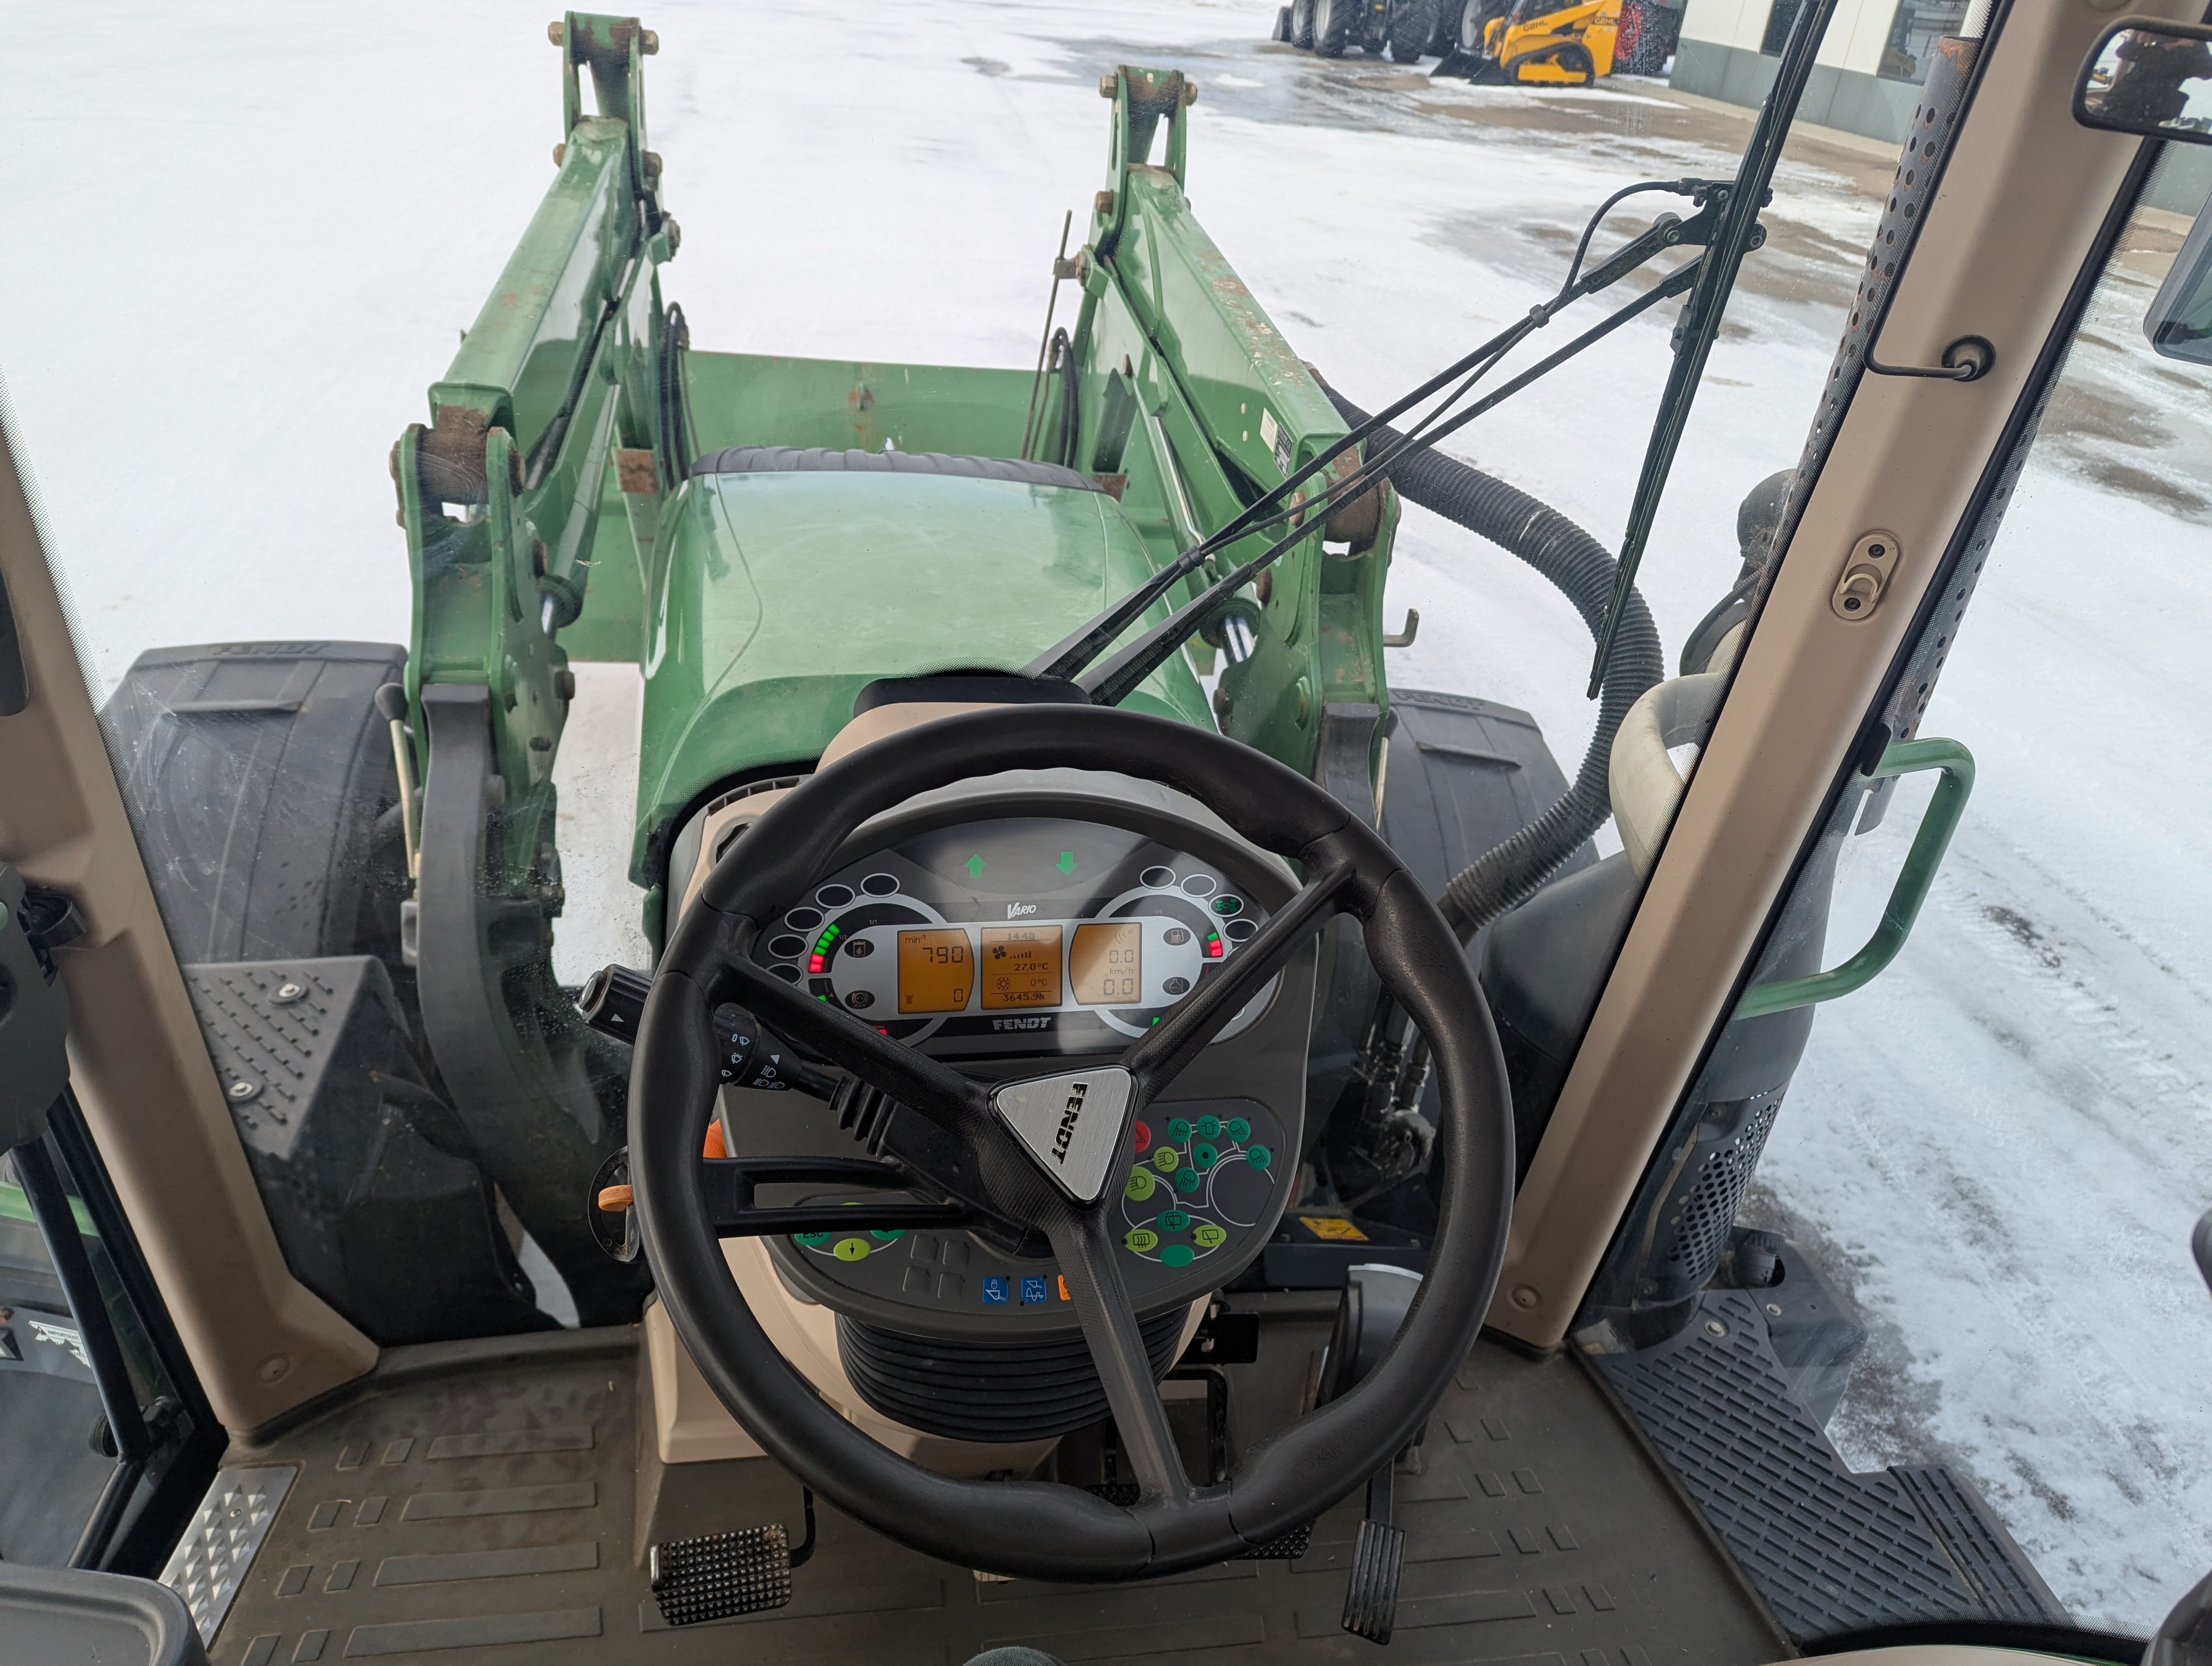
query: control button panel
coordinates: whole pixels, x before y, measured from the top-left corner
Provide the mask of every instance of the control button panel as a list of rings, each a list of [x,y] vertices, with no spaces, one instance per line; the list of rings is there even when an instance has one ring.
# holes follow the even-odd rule
[[[1133,1122],[1120,1167],[1120,1195],[1109,1201],[1124,1286],[1139,1310],[1183,1292],[1194,1296],[1224,1280],[1241,1255],[1272,1231],[1283,1181],[1285,1134],[1271,1110],[1255,1101],[1237,1099],[1155,1104]],[[1072,1296],[1056,1263],[1007,1259],[965,1232],[857,1231],[796,1234],[780,1259],[801,1285],[816,1285],[834,1305],[842,1292],[867,1297],[872,1308],[894,1307],[941,1318],[962,1316],[1016,1325],[1045,1317],[1062,1327],[1073,1319]]]

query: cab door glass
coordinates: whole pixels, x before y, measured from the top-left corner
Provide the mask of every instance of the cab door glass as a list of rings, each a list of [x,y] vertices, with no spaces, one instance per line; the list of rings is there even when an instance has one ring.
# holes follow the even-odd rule
[[[1741,1227],[1770,1232],[1826,1273],[1863,1341],[1826,1427],[1854,1469],[1944,1463],[1971,1479],[2080,1625],[2147,1633],[2212,1560],[2212,1304],[2188,1248],[2191,1225],[2212,1201],[2212,831],[2203,782],[2212,776],[2212,370],[2160,341],[2162,286],[2186,285],[2206,238],[2212,151],[2172,148],[2152,178],[2088,305],[1998,532],[1959,569],[1972,604],[1952,644],[1937,623],[1904,700],[1924,734],[1960,737],[1978,761],[1974,795],[1906,947],[1882,977],[1823,1008],[1742,1203]],[[1823,965],[1841,960],[1872,933],[1936,787],[1918,775],[1881,798],[1850,791],[1807,869],[1837,868]],[[1802,885],[1777,936],[1821,929]]]

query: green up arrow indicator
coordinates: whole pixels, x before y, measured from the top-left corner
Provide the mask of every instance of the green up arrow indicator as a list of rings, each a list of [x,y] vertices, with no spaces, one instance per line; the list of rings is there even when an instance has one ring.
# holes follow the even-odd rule
[[[972,879],[979,878],[985,865],[982,858],[978,854],[972,854],[965,866]]]
[[[1076,860],[1072,851],[1061,851],[1056,866],[1064,874],[1072,874],[1076,864]]]

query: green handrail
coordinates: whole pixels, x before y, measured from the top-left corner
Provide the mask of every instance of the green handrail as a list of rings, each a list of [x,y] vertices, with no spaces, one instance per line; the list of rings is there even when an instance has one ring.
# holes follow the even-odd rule
[[[1732,1017],[1737,1019],[1761,1017],[1832,999],[1858,989],[1882,971],[1901,950],[1924,903],[1972,790],[1975,769],[1972,755],[1962,744],[1941,738],[1892,743],[1869,775],[1877,780],[1936,769],[1944,773],[1920,824],[1874,936],[1857,953],[1830,970],[1753,987],[1745,993]]]

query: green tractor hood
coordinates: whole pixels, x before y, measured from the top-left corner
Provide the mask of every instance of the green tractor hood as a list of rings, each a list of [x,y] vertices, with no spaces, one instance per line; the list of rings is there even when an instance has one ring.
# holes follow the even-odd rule
[[[682,492],[647,611],[641,771],[641,827],[664,826],[696,798],[735,776],[807,769],[852,714],[856,694],[872,679],[957,670],[1016,671],[1152,573],[1144,538],[1106,491],[927,473],[795,471],[695,475]],[[1203,695],[1185,661],[1176,659],[1127,703],[1211,727]]]

